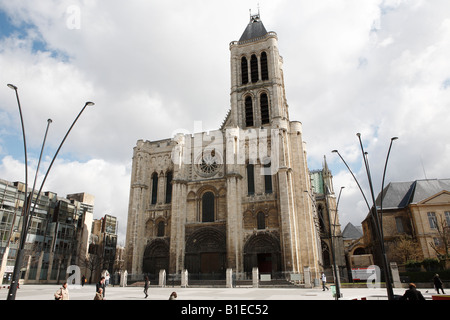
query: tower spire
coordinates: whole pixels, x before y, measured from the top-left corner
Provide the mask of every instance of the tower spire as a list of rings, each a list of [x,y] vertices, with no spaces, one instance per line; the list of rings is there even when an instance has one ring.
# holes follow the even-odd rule
[[[252,15],[252,11],[253,10],[249,9],[250,15],[250,22],[256,22],[260,21],[260,7],[259,2],[257,6],[258,12],[258,13],[254,15]]]

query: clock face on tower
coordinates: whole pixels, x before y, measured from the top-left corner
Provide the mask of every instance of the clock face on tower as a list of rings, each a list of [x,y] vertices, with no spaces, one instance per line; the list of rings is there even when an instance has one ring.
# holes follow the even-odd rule
[[[215,175],[219,171],[222,166],[223,161],[219,153],[214,150],[207,150],[200,155],[196,160],[195,165],[195,169],[198,174],[203,177],[210,177]]]

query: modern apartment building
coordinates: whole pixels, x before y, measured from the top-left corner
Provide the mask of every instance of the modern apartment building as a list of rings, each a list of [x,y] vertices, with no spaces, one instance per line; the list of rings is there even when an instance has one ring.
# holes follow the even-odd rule
[[[85,193],[69,195],[65,198],[59,198],[55,192],[44,192],[38,198],[36,192],[32,198],[31,209],[32,215],[24,249],[24,261],[21,267],[20,279],[27,283],[57,283],[62,279],[66,279],[66,271],[68,266],[73,265],[81,266],[88,253],[89,239],[91,232],[93,217],[94,197]],[[9,283],[11,277],[14,270],[17,251],[19,247],[23,221],[23,210],[26,193],[24,184],[20,182],[10,182],[0,179],[0,255],[1,261],[0,276],[3,283]]]

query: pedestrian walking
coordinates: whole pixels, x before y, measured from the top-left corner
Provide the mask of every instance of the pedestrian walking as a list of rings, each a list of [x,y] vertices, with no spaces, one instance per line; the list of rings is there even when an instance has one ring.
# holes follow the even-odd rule
[[[83,275],[81,279],[82,286],[83,288],[86,281],[86,277]]]
[[[323,290],[324,291],[326,290],[324,289],[329,290],[329,289],[326,285],[326,277],[324,273],[323,272],[321,277]]]
[[[144,290],[145,298],[149,297],[148,296],[147,292],[149,287],[150,283],[148,276],[145,276],[144,285]]]
[[[103,289],[100,287],[96,293],[94,297],[94,300],[104,300],[103,293]]]
[[[67,282],[64,282],[61,288],[55,292],[54,297],[55,295],[55,300],[69,300],[69,292],[67,286]]]
[[[435,274],[435,277],[434,275],[433,280],[434,286],[437,292],[438,295],[439,293],[439,289],[441,290],[444,295],[445,293],[443,289],[443,283],[439,276],[439,274]]]
[[[409,289],[405,291],[404,295],[399,299],[404,300],[414,300],[416,301],[421,300],[425,300],[425,299],[419,290],[416,289],[416,285],[414,283],[410,283],[409,285]]]
[[[102,296],[105,297],[105,290],[106,286],[105,285],[105,277],[101,277],[100,281],[96,284],[96,292],[99,292],[100,287],[102,290]]]

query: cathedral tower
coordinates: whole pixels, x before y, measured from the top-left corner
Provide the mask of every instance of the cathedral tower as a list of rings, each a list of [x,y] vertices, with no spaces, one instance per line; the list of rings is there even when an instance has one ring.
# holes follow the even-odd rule
[[[230,44],[231,58],[231,125],[241,128],[255,128],[271,126],[286,127],[289,119],[286,99],[284,89],[284,83],[282,66],[283,60],[278,51],[278,40],[276,32],[267,32],[259,16],[254,14],[239,41],[235,41]]]
[[[127,231],[127,269],[129,273],[157,275],[162,268],[169,274],[178,274],[185,269],[191,274],[201,274],[203,278],[210,276],[224,276],[226,269],[232,269],[240,280],[252,275],[252,268],[258,268],[259,272],[285,277],[295,273],[318,278],[321,270],[321,247],[313,204],[306,191],[311,189],[309,171],[307,166],[305,145],[302,139],[302,124],[297,121],[290,121],[283,77],[283,60],[278,51],[278,38],[276,32],[267,32],[259,15],[253,15],[239,41],[230,42],[231,89],[230,94],[230,110],[222,126],[216,132],[183,134],[161,141],[139,141],[134,149]]]

